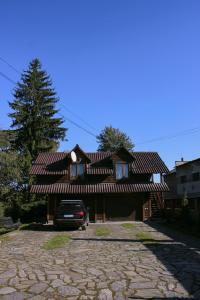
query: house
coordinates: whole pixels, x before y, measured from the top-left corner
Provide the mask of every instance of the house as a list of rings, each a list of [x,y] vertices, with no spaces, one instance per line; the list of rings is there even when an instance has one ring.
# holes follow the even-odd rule
[[[86,153],[77,144],[71,152],[44,153],[40,153],[36,159],[31,169],[30,174],[35,177],[35,184],[31,186],[31,193],[48,195],[48,220],[52,220],[57,206],[62,199],[82,199],[87,207],[89,207],[89,216],[91,222],[99,222],[125,220],[146,220],[152,216],[152,207],[162,208],[163,202],[163,192],[168,191],[167,185],[163,180],[163,174],[168,172],[167,167],[156,152],[129,152],[124,147],[115,152],[100,152]],[[154,183],[153,174],[160,174],[161,183]]]
[[[189,207],[193,214],[193,216],[197,218],[200,211],[200,158],[190,161],[185,161],[183,160],[175,162],[175,168],[170,172],[163,177],[165,181],[169,187],[170,191],[165,193],[165,204],[167,208],[171,208],[173,209],[180,208],[184,199],[187,199]]]

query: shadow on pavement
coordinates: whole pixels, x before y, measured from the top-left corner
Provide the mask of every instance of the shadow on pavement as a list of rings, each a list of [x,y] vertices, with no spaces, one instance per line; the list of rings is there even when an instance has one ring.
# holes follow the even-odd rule
[[[196,239],[193,239],[184,235],[179,235],[171,230],[161,225],[152,222],[147,224],[160,232],[166,235],[174,241],[166,245],[162,244],[159,244],[159,247],[156,247],[150,243],[145,244],[146,248],[150,250],[162,264],[173,276],[192,297],[188,299],[200,299],[200,252],[198,253],[200,250],[200,241]],[[175,298],[173,299],[186,299],[188,298]],[[163,299],[169,299],[165,298]],[[174,298],[169,298],[170,299]]]
[[[153,297],[155,298],[149,297],[142,298],[140,297],[128,297],[128,299],[143,300],[182,300],[180,299],[184,300],[188,300],[195,299],[195,298],[191,297],[187,298],[189,297],[165,297],[161,298],[155,297],[157,298]]]
[[[73,238],[72,236],[72,240],[83,241],[92,241],[103,242],[101,241],[110,242],[127,242],[144,243],[152,243],[152,245],[156,246],[161,244],[162,243],[168,243],[172,241],[167,240],[163,240],[145,239],[128,239],[118,238],[120,239],[114,238],[106,238],[102,237],[92,238],[87,237],[79,238]]]
[[[20,228],[19,230],[22,231],[30,230],[31,231],[45,231],[49,232],[62,231],[72,231],[77,230],[75,231],[79,230],[75,228],[66,227],[68,228],[64,227],[63,228],[61,227],[57,228],[53,225],[43,224],[37,223],[34,223],[30,224],[23,224]]]

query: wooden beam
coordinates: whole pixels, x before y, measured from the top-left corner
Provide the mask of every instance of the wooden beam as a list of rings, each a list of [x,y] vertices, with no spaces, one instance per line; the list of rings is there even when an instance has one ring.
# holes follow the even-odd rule
[[[97,199],[95,194],[95,220],[94,220],[96,224],[97,220]]]
[[[47,199],[47,224],[50,219],[50,205],[49,201],[50,203],[50,198],[48,194]]]
[[[107,221],[106,220],[106,216],[105,211],[106,204],[105,201],[106,203],[105,199],[105,195],[103,195],[103,222]]]

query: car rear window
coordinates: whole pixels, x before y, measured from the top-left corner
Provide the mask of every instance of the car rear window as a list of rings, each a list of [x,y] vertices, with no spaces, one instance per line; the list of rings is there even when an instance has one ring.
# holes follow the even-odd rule
[[[79,204],[63,204],[58,207],[58,212],[67,211],[79,211],[84,208]]]

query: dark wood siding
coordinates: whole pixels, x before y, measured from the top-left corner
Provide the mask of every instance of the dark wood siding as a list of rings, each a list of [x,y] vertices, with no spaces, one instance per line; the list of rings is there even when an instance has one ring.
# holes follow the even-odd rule
[[[151,175],[147,174],[137,174],[139,175],[134,174],[130,174],[129,178],[117,181],[115,175],[113,174],[111,175],[85,175],[84,178],[80,178],[73,180],[69,180],[69,177],[66,175],[43,175],[37,176],[37,184],[41,184],[62,183],[66,183],[83,184],[87,184],[106,183],[117,183],[115,182],[127,184],[130,183],[146,183],[150,182]]]
[[[106,220],[115,221],[141,221],[143,218],[143,207],[144,195],[146,194],[119,194],[117,195],[112,195],[114,196],[107,195],[105,199],[105,206]]]
[[[143,215],[144,207],[144,203],[149,206],[148,202],[149,198],[147,197],[147,193],[133,193],[129,194],[104,194],[84,195],[66,194],[52,195],[49,197],[49,201],[48,210],[49,220],[52,220],[56,208],[59,204],[61,200],[68,199],[78,199],[83,200],[86,207],[89,207],[89,212],[90,222],[94,222],[115,221],[141,221],[144,219]]]

